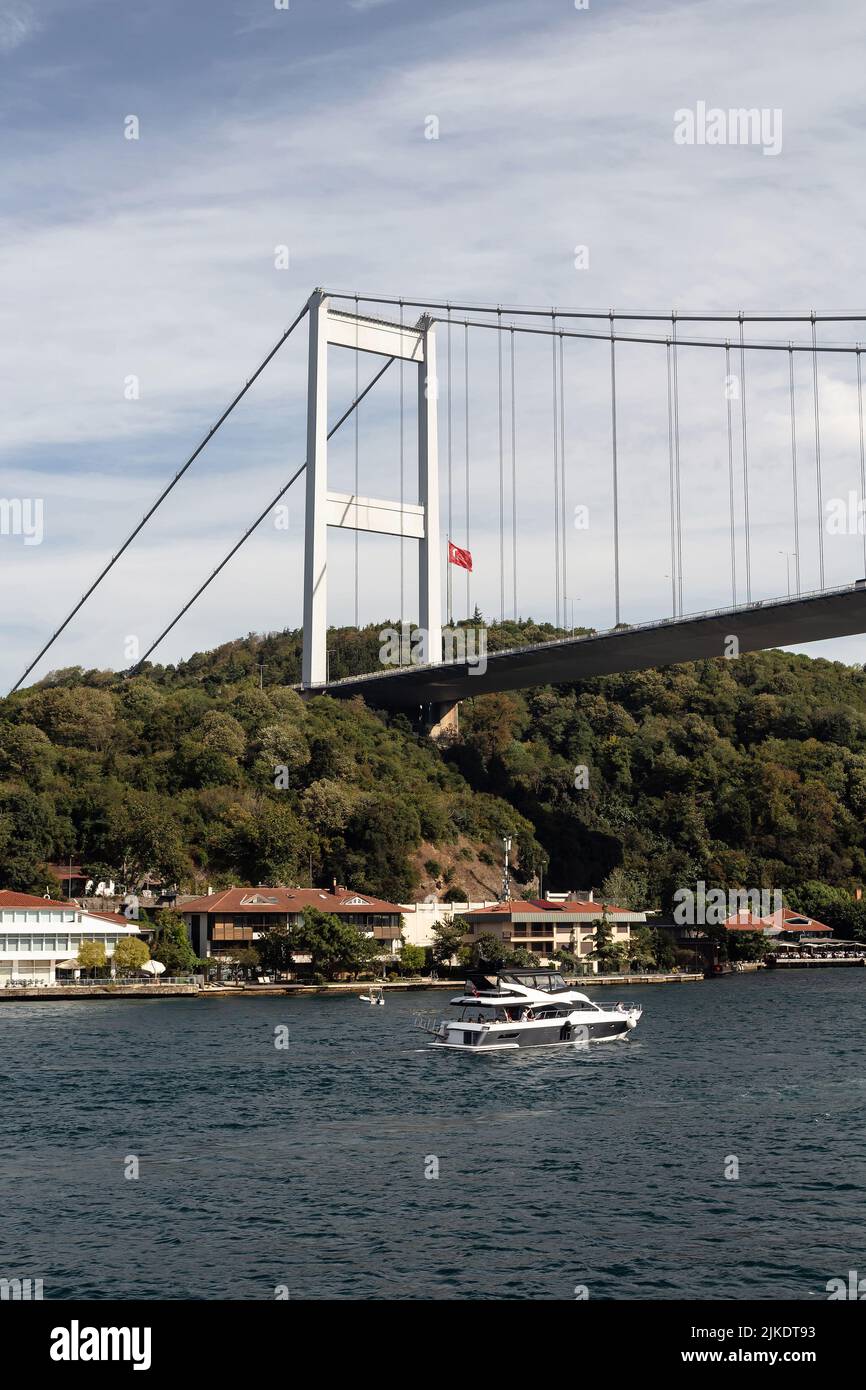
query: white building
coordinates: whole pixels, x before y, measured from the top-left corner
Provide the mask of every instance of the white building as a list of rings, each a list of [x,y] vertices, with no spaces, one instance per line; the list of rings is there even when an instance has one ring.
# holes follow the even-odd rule
[[[495,900],[467,903],[441,902],[435,900],[411,904],[401,904],[402,916],[402,936],[404,941],[414,946],[427,947],[434,945],[433,927],[437,922],[450,923],[457,917],[495,905]]]
[[[119,939],[140,934],[138,926],[119,914],[87,912],[70,902],[62,902],[0,889],[0,989],[10,982],[50,984],[72,978],[73,972],[56,973],[57,964],[75,957],[83,940],[102,942],[109,960]]]

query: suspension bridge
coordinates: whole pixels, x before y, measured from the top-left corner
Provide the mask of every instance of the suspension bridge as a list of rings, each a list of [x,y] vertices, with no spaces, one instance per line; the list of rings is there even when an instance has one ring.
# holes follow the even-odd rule
[[[128,672],[136,674],[305,474],[302,692],[363,697],[376,706],[424,711],[429,728],[447,727],[461,698],[866,632],[866,462],[860,341],[853,335],[866,314],[652,313],[524,307],[376,297],[318,289],[25,669],[13,691],[27,680],[299,327],[307,320],[306,456]],[[352,533],[355,625],[363,576],[358,539],[365,533],[399,545],[399,620],[410,635],[374,671],[332,681],[328,672],[329,539],[339,532]],[[501,621],[521,619],[521,581],[527,569],[549,576],[551,628],[573,630],[575,570],[582,565],[609,594],[609,626],[488,654],[464,641],[472,625],[477,544],[484,553],[486,605]],[[359,422],[363,406],[394,367],[399,375],[399,468],[378,468],[382,496],[362,491]],[[351,419],[354,429],[354,465],[348,490],[331,487],[330,443]],[[333,349],[351,355],[354,390],[331,425]],[[768,550],[785,557],[786,593],[757,593],[756,559],[765,571]],[[689,549],[704,594],[714,586],[718,599],[689,612],[683,551]],[[670,585],[661,613],[646,616],[639,606],[660,577]],[[600,535],[589,564],[583,558],[588,538]],[[828,582],[828,561],[844,573]],[[361,362],[374,364],[362,386]]]

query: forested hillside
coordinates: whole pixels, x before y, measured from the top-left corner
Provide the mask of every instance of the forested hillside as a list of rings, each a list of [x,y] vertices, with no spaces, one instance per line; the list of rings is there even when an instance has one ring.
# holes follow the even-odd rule
[[[519,888],[563,888],[607,884],[635,905],[668,905],[674,889],[703,879],[712,886],[797,887],[814,880],[851,891],[866,879],[866,676],[861,668],[774,652],[599,679],[578,685],[483,697],[462,704],[460,739],[440,749],[398,717],[322,697],[304,703],[286,684],[298,678],[300,633],[241,639],[175,667],[151,667],[131,680],[109,672],[64,670],[0,703],[0,887],[43,891],[46,862],[74,858],[95,874],[107,869],[130,883],[150,870],[189,890],[206,884],[344,882],[394,900],[422,891],[487,893],[498,884],[501,833],[515,837]],[[379,628],[332,633],[332,676],[374,667]],[[489,648],[554,635],[550,628],[511,626],[490,631]]]

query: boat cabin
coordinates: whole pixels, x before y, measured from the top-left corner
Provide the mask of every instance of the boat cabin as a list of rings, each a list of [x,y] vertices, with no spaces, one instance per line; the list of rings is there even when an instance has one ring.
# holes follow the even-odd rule
[[[477,990],[480,995],[506,992],[512,986],[552,994],[569,991],[571,989],[560,972],[554,969],[526,968],[508,968],[493,972],[476,971],[467,976],[465,989],[467,993]]]

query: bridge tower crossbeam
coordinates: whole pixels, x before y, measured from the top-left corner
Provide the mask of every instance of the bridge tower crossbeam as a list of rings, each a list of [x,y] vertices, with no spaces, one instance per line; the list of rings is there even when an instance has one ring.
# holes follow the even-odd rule
[[[419,624],[425,634],[427,662],[441,662],[442,655],[436,353],[435,328],[430,316],[423,315],[414,327],[331,309],[329,297],[319,288],[309,300],[309,340],[303,650],[302,682],[305,689],[327,683],[327,533],[329,527],[398,536],[419,541]],[[418,459],[419,503],[411,504],[334,492],[328,488],[328,349],[330,345],[406,361],[418,367]]]

